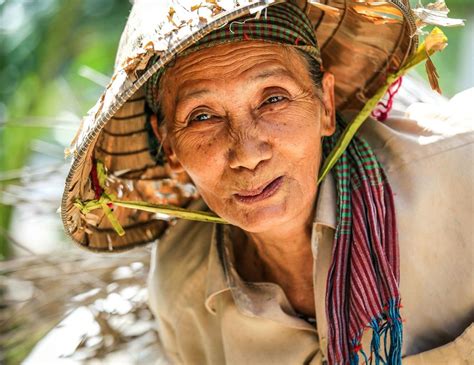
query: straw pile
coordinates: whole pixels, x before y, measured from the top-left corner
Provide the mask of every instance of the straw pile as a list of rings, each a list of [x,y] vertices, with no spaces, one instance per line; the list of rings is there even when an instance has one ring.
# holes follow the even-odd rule
[[[3,351],[0,363],[11,364],[19,364],[39,341],[65,318],[79,308],[90,310],[100,330],[94,334],[83,333],[73,352],[69,356],[88,364],[92,358],[96,364],[98,359],[105,358],[110,354],[126,348],[135,342],[134,348],[140,347],[141,359],[147,363],[153,363],[142,358],[147,356],[155,362],[160,357],[160,347],[153,318],[147,306],[147,294],[145,283],[148,270],[149,251],[147,248],[117,255],[93,255],[77,251],[48,255],[31,255],[0,263],[0,329],[0,347]]]

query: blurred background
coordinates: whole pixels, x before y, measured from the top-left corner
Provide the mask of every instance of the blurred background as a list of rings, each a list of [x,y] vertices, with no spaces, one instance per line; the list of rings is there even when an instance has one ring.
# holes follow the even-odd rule
[[[151,315],[146,306],[147,295],[144,285],[148,269],[149,246],[124,254],[110,256],[86,254],[74,247],[63,232],[58,209],[69,162],[64,159],[64,150],[69,144],[82,117],[94,104],[111,76],[117,44],[131,6],[128,0],[0,0],[0,344],[0,363],[59,364],[152,363],[160,359],[160,349]],[[474,85],[474,2],[470,0],[449,0],[450,17],[467,19],[465,28],[444,29],[449,39],[448,49],[432,58],[438,70],[443,95],[449,97]],[[425,78],[423,65],[416,72]]]

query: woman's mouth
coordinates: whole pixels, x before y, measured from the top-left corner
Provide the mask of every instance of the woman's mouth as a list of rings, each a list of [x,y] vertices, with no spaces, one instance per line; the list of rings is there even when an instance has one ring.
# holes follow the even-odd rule
[[[258,189],[250,191],[241,191],[238,193],[234,194],[235,197],[239,202],[247,204],[254,203],[268,198],[274,195],[278,191],[281,186],[283,182],[283,176],[280,176],[268,183],[268,184],[264,185]]]

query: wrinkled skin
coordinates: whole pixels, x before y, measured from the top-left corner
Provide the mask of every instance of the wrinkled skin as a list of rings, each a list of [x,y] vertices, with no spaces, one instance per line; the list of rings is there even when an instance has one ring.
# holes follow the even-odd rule
[[[207,205],[220,216],[245,231],[252,244],[245,244],[237,250],[241,262],[239,272],[248,280],[266,280],[280,283],[293,305],[302,312],[311,314],[315,311],[312,287],[312,262],[310,248],[310,229],[317,189],[317,177],[321,159],[321,138],[332,134],[335,128],[333,78],[331,74],[324,74],[322,91],[316,88],[309,74],[306,60],[293,48],[255,41],[226,44],[192,53],[177,60],[176,64],[165,72],[160,84],[160,101],[165,119],[159,130],[159,136],[172,169],[188,173]],[[272,196],[250,204],[239,199],[240,193],[259,189],[279,177],[279,187]]]
[[[165,119],[162,140],[172,166],[175,170],[184,169],[190,176],[209,207],[223,218],[249,232],[263,232],[295,220],[305,221],[311,213],[317,189],[316,180],[321,158],[321,137],[332,134],[334,128],[332,110],[332,94],[321,99],[306,69],[305,61],[294,49],[257,42],[239,42],[200,51],[178,60],[175,66],[167,71],[162,82],[161,101]],[[283,176],[283,183],[278,193],[270,198],[255,204],[243,204],[237,200],[234,194],[242,190],[254,190],[279,176]],[[257,75],[275,71],[273,76],[256,77]]]

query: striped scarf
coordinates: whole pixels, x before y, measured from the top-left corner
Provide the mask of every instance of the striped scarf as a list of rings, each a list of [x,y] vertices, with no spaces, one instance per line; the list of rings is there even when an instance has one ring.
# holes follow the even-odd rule
[[[364,357],[365,363],[370,362],[360,342],[363,333],[366,328],[372,329],[372,339],[370,347],[370,354],[377,364],[381,361],[386,364],[401,365],[402,324],[399,312],[400,305],[399,280],[399,256],[393,195],[383,170],[370,147],[363,139],[355,137],[333,168],[337,194],[337,224],[333,249],[333,258],[328,275],[326,298],[326,311],[328,320],[329,342],[328,352],[330,364],[359,364],[359,353]],[[336,144],[345,126],[345,122],[337,116],[338,127],[334,135],[324,140],[323,153],[326,158]],[[380,354],[383,347],[384,355]]]
[[[399,279],[399,260],[394,206],[392,193],[383,171],[368,144],[361,139],[355,137],[334,168],[333,172],[337,188],[337,224],[333,249],[333,258],[328,277],[326,299],[326,310],[329,330],[328,355],[330,364],[358,364],[361,354],[369,363],[369,358],[385,363],[397,365],[401,363],[402,326],[399,313],[400,299],[398,287]],[[320,53],[310,21],[306,15],[298,6],[288,2],[268,7],[259,17],[248,15],[212,32],[179,55],[182,56],[201,49],[235,41],[259,40],[279,44],[291,45],[305,51],[321,64]],[[148,104],[154,113],[159,113],[158,96],[158,84],[164,69],[160,69],[147,83],[146,90]],[[323,152],[326,157],[335,145],[345,125],[339,115],[337,133],[323,141]],[[360,345],[362,334],[366,328],[371,328],[373,332],[369,357]],[[150,63],[157,62],[157,56]]]

